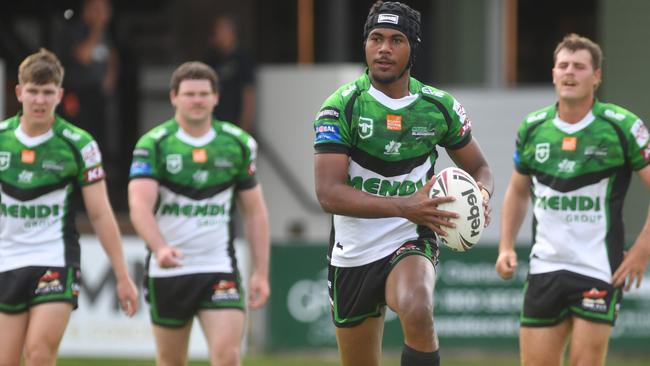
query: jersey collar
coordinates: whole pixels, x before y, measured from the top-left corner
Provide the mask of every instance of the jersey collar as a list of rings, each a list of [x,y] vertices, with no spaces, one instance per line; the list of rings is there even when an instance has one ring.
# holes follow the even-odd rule
[[[188,134],[180,125],[176,133],[176,137],[181,141],[187,144],[192,146],[197,147],[203,146],[211,142],[216,136],[216,131],[212,127],[203,135],[199,137],[194,137]]]
[[[51,128],[46,132],[40,135],[36,136],[30,136],[26,134],[22,128],[22,124],[20,123],[20,119],[21,113],[19,112],[16,116],[18,126],[14,131],[16,138],[24,145],[29,148],[39,145],[45,142],[54,136],[53,128]],[[58,119],[55,115],[55,124]]]
[[[572,134],[577,132],[585,128],[591,124],[595,119],[595,117],[591,109],[583,118],[583,119],[576,123],[569,123],[560,119],[559,115],[556,108],[556,113],[552,123],[559,129],[564,132],[568,134]]]
[[[409,95],[398,99],[391,98],[371,85],[368,90],[368,94],[370,95],[381,104],[391,109],[395,110],[404,108],[408,106],[412,103],[418,98],[418,94],[409,93]]]

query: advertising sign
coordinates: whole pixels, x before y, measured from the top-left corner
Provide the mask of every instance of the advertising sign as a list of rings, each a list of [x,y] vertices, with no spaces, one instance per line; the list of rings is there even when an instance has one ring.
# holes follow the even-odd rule
[[[522,289],[528,269],[527,262],[528,249],[518,250],[519,265],[513,280],[504,281],[495,273],[494,264],[497,254],[496,247],[483,245],[463,254],[441,249],[435,296],[435,325],[442,347],[466,347],[509,350],[517,349],[519,323],[518,318],[522,302]],[[302,348],[336,347],[334,328],[331,318],[327,289],[327,248],[323,246],[297,246],[273,246],[272,251],[272,281],[273,295],[270,305],[267,342],[270,348],[276,350]],[[650,342],[650,281],[644,281],[641,288],[625,293],[620,315],[612,335],[611,351],[622,349],[643,350]],[[386,317],[384,336],[384,348],[401,348],[403,340],[399,320],[390,310]]]

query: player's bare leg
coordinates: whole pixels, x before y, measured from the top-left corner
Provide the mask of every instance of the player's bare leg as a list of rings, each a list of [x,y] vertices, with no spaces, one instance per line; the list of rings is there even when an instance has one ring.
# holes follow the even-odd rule
[[[240,349],[243,336],[245,320],[245,313],[237,309],[224,309],[220,310],[203,310],[199,311],[199,317],[200,323],[207,340],[211,365],[216,366],[239,366],[241,363],[241,355]]]
[[[25,341],[24,351],[25,357],[25,366],[45,366],[49,365],[54,366],[56,363],[58,348],[69,320],[72,309],[72,304],[61,302],[55,302],[51,303],[44,303],[31,307],[29,311],[29,319]]]
[[[549,327],[520,327],[520,343],[521,361],[523,366],[561,366],[569,335],[571,331],[571,322],[569,318],[557,325]]]
[[[189,343],[189,339],[192,326],[192,321],[180,328],[164,327],[153,324],[153,330],[156,342],[156,366],[185,366],[187,363],[187,358]]]
[[[399,315],[402,326],[406,345],[420,352],[432,352],[438,350],[438,341],[434,331],[433,316],[435,280],[435,270],[428,258],[418,255],[410,255],[398,262],[389,275],[386,284],[386,298],[388,306]]]
[[[356,326],[347,328],[341,327],[336,327],[336,335],[342,366],[379,366],[384,325],[384,315],[378,317],[371,317],[366,319],[360,324]]]
[[[0,329],[4,330],[0,332],[0,356],[0,366],[17,366],[19,365],[27,331],[29,316],[27,311],[21,313],[15,314],[0,313]]]
[[[601,366],[605,364],[608,347],[609,338],[612,330],[612,325],[592,322],[577,317],[573,319],[573,331],[571,336],[570,353],[570,366]]]

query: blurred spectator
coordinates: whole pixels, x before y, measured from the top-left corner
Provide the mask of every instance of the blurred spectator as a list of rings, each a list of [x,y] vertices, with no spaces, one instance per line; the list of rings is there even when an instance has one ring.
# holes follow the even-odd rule
[[[82,0],[81,16],[67,26],[64,31],[60,41],[63,63],[66,68],[67,74],[64,83],[64,87],[66,92],[63,100],[61,113],[75,124],[90,132],[105,151],[109,151],[106,145],[107,106],[109,99],[116,87],[118,68],[118,55],[108,33],[108,28],[112,15],[112,8],[110,0]]]
[[[253,132],[253,122],[255,114],[255,100],[256,96],[255,85],[255,67],[252,57],[239,46],[238,25],[232,16],[223,15],[217,17],[213,24],[209,48],[203,57],[203,61],[214,68],[219,77],[221,86],[220,100],[213,114],[218,119],[231,122],[238,125],[249,133]]]

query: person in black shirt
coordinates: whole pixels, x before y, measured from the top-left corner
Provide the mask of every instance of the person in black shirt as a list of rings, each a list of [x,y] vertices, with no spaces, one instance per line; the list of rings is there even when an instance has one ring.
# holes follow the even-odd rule
[[[255,101],[256,97],[255,86],[255,66],[251,56],[240,47],[236,21],[232,16],[223,15],[216,18],[213,25],[213,32],[210,42],[210,47],[206,52],[203,58],[204,62],[214,68],[220,79],[221,87],[220,100],[213,113],[215,118],[236,124],[249,133],[253,131],[253,123],[255,112]]]

